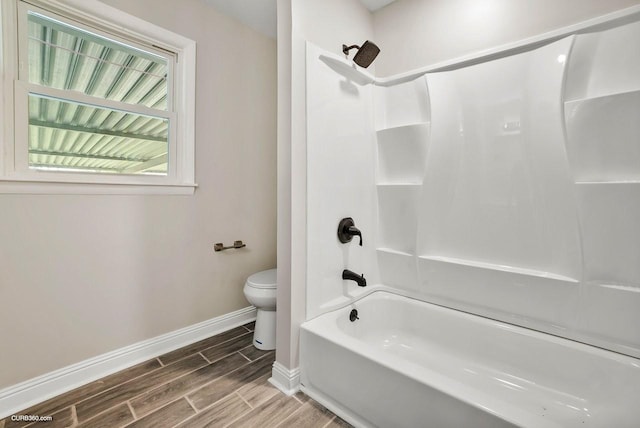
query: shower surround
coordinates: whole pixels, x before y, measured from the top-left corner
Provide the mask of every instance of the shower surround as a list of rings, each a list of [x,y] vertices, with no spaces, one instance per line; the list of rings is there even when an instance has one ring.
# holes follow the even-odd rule
[[[320,365],[353,374],[362,360],[343,358],[337,348],[363,356],[365,350],[377,349],[371,360],[408,382],[386,383],[399,393],[412,382],[420,384],[426,401],[432,389],[510,424],[533,427],[544,416],[551,426],[627,426],[639,417],[631,405],[607,405],[602,395],[579,395],[580,376],[607,379],[608,368],[590,358],[594,345],[604,360],[623,359],[621,378],[640,388],[640,225],[640,80],[640,13],[636,9],[622,17],[604,18],[587,27],[524,47],[425,72],[378,80],[339,57],[307,44],[307,320],[301,332],[301,387],[312,396],[330,401],[347,388],[354,388],[354,395],[376,390],[378,372],[372,367],[370,384],[353,385],[350,376],[329,376]],[[446,391],[424,378],[409,379],[412,365],[428,370],[435,363],[419,350],[438,348],[443,356],[456,353],[432,338],[435,330],[466,340],[450,323],[460,310],[471,314],[468,329],[488,318],[508,324],[496,323],[496,329],[513,329],[512,336],[488,335],[496,340],[476,344],[478,348],[517,345],[543,358],[537,362],[508,352],[503,360],[484,360],[486,370],[507,381],[496,387],[526,392],[509,407],[509,393],[492,404]],[[415,301],[442,306],[401,325],[396,318],[404,310],[388,311],[388,328],[360,336],[358,323],[369,324],[364,318],[349,326],[357,339],[342,340],[335,327],[348,321],[348,310],[365,305],[381,290],[405,299],[408,312]],[[531,382],[583,403],[583,417],[548,412],[525,403],[537,403]],[[554,376],[535,372],[536,364],[549,365],[555,359],[567,362],[565,350],[572,349],[570,360],[582,368],[565,384],[547,381]],[[378,416],[359,413],[358,398],[333,411],[359,425],[384,426],[384,402]],[[335,236],[339,219],[352,216],[363,234],[365,245],[341,244]],[[400,358],[391,351],[385,358],[386,344],[405,338],[409,349],[417,336],[416,358]],[[343,268],[364,274],[369,285],[363,289],[340,279]],[[464,360],[452,359],[453,371],[468,368]]]

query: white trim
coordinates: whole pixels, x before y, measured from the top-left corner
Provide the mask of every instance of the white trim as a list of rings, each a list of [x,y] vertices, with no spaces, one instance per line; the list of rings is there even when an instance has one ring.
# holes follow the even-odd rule
[[[109,33],[114,33],[114,23],[117,23],[117,28],[124,33],[147,43],[161,48],[165,50],[173,51],[177,46],[183,49],[195,43],[190,39],[153,24],[100,1],[96,0],[23,0],[32,5],[43,8],[57,14],[67,16],[71,19]]]
[[[193,194],[195,179],[195,105],[196,43],[192,40],[95,0],[2,0],[2,15],[3,46],[1,59],[3,86],[0,90],[4,103],[0,108],[3,120],[0,153],[0,193],[19,193],[23,188],[29,193],[48,194],[66,193],[79,194]],[[15,128],[14,98],[18,99],[14,81],[32,92],[99,106],[104,106],[170,120],[167,176],[112,174],[34,170],[27,168],[26,131]],[[141,43],[145,50],[157,51],[164,50],[175,53],[175,55],[158,54],[167,60],[171,70],[168,77],[169,95],[171,108],[167,111],[158,110],[101,100],[74,93],[65,95],[55,89],[38,87],[19,81],[18,70],[19,57],[17,36],[18,20],[23,15],[17,16],[18,3],[21,10],[26,8],[38,10],[45,15],[49,15],[83,29],[108,34],[108,38],[139,48]],[[17,186],[13,183],[23,181],[39,182],[38,186]],[[85,183],[80,191],[77,185],[61,187],[60,182]],[[128,187],[120,191],[104,191],[124,184]],[[26,105],[18,109],[26,119]],[[155,186],[147,190],[146,185]],[[183,189],[176,193],[175,188]],[[64,191],[72,188],[71,192]]]
[[[477,52],[450,60],[445,61],[411,71],[384,78],[376,78],[374,84],[380,86],[390,86],[412,80],[429,72],[438,72],[452,70],[532,50],[570,35],[600,30],[617,26],[640,19],[640,5],[623,9],[574,24],[514,42]]]
[[[291,396],[300,390],[300,369],[298,368],[288,369],[283,365],[277,361],[273,363],[272,376],[269,380],[270,383],[285,394]]]
[[[0,390],[0,419],[6,417],[43,401],[139,363],[255,320],[256,316],[256,309],[251,306],[224,315],[109,352]]]
[[[333,54],[323,54],[324,62],[332,65],[340,72],[363,84],[372,84],[376,86],[391,86],[413,80],[427,73],[447,71],[453,70],[532,50],[573,34],[578,34],[602,30],[638,20],[640,20],[640,5],[633,6],[531,37],[449,60],[444,61],[399,74],[381,78],[377,78],[365,70],[354,67],[352,60],[346,60],[341,56]]]
[[[0,180],[0,194],[37,194],[41,195],[54,194],[94,195],[99,194],[128,195],[192,195],[198,186],[197,184],[168,184],[106,183],[66,182],[60,181],[58,182],[50,180],[46,181],[32,178],[16,179],[7,180]]]
[[[0,177],[5,176],[8,172],[13,170],[14,158],[14,115],[13,111],[14,107],[13,81],[18,72],[17,67],[17,8],[15,3],[8,1],[2,1],[0,4],[0,13],[2,17],[0,24],[0,29],[2,41],[2,49],[0,53],[0,77],[2,81],[0,88],[0,96],[2,103],[0,122],[0,134],[3,138],[0,142]]]
[[[24,95],[32,94],[67,102],[109,110],[113,110],[126,113],[132,113],[137,115],[149,117],[175,120],[176,113],[168,110],[163,110],[155,109],[139,104],[134,104],[95,97],[76,91],[58,89],[35,84],[22,80],[16,80],[15,84],[20,87],[21,92],[20,96]]]

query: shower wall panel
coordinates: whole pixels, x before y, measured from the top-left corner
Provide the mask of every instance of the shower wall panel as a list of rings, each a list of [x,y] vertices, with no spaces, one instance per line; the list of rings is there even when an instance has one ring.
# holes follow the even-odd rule
[[[640,357],[640,222],[640,70],[640,23],[632,23],[611,29],[568,37],[527,52],[445,72],[430,73],[411,82],[375,90],[378,155],[378,263],[383,283],[425,300],[605,347]],[[407,170],[397,175],[405,180],[389,186],[389,165],[397,165],[402,159]],[[424,122],[426,132],[409,134],[406,129]]]
[[[339,59],[307,42],[307,252],[307,319],[313,318],[321,313],[352,300],[368,289],[358,287],[354,281],[342,281],[342,269],[347,269],[364,274],[369,284],[379,283],[375,259],[376,201],[374,182],[375,140],[374,136],[372,87],[367,80]],[[352,217],[363,235],[364,246],[359,246],[357,237],[347,244],[341,243],[337,237],[338,222],[345,217]]]
[[[614,343],[613,349],[640,357],[640,234],[640,112],[640,21],[616,28],[578,36],[570,56],[565,93],[565,118],[567,133],[567,149],[578,202],[578,211],[582,234],[584,261],[578,330],[599,342]]]
[[[446,304],[514,322],[525,320],[534,324],[551,323],[558,328],[568,328],[575,315],[581,266],[581,251],[575,200],[564,147],[562,101],[560,97],[566,60],[573,39],[569,38],[533,51],[448,72],[429,74],[427,78],[431,100],[431,138],[419,214],[419,231],[417,238],[420,291]]]
[[[308,191],[307,318],[312,318],[335,307],[348,304],[378,283],[394,288],[409,296],[640,357],[640,185],[640,24],[636,22],[613,28],[571,36],[529,51],[452,70],[428,74],[394,85],[382,83],[343,59],[312,46],[307,46],[307,179]],[[365,246],[339,243],[336,236],[338,221],[352,216],[363,233]],[[340,280],[344,268],[364,274],[370,286],[362,290],[352,281]]]

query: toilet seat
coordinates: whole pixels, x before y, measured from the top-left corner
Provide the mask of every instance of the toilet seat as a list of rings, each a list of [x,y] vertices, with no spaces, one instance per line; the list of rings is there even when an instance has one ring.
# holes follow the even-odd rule
[[[276,289],[277,283],[277,269],[271,269],[256,273],[250,276],[249,277],[246,282],[246,285],[253,288],[262,289]]]

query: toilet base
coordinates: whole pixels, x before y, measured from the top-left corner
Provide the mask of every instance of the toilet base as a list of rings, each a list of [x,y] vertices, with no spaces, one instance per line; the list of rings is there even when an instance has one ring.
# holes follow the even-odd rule
[[[276,348],[276,310],[270,310],[258,309],[253,339],[253,344],[257,349],[264,350],[272,350]]]

